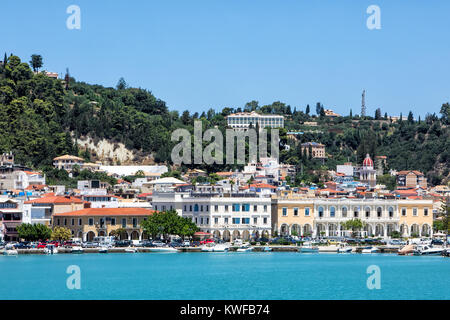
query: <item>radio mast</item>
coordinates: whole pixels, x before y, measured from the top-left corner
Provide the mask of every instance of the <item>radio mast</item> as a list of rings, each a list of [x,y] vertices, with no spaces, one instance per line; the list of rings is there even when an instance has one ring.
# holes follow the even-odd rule
[[[362,96],[361,111],[361,117],[365,117],[366,113],[365,98],[365,90],[363,90]]]

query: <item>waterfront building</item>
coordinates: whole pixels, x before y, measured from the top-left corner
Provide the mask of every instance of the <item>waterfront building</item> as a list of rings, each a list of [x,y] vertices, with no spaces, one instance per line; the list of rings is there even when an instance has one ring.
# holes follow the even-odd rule
[[[152,208],[159,211],[174,210],[180,215],[191,219],[204,232],[212,233],[214,237],[226,241],[237,239],[248,240],[252,238],[267,237],[271,235],[271,197],[249,192],[241,193],[224,193],[216,191],[208,192],[210,193],[194,191],[188,192],[154,192],[152,198]]]
[[[140,224],[155,212],[153,210],[142,208],[88,208],[80,210],[54,214],[52,226],[54,227],[58,226],[68,228],[72,233],[73,237],[77,237],[83,239],[83,241],[91,241],[98,236],[114,236],[114,230],[123,229],[124,233],[120,235],[119,239],[137,240],[141,240],[147,237]]]
[[[403,236],[431,236],[433,223],[433,201],[420,199],[415,200],[409,199],[399,200],[344,198],[324,198],[306,199],[291,195],[287,197],[273,198],[272,216],[273,229],[281,235],[290,235],[295,234],[305,236],[310,235],[314,237],[323,236],[347,236],[351,235],[343,228],[343,223],[348,220],[358,218],[366,225],[360,235],[367,236],[375,236],[385,238],[389,237],[393,231],[397,231]]]
[[[114,195],[108,194],[86,194],[81,196],[82,200],[90,203],[90,207],[93,208],[118,208],[119,204],[118,197]]]
[[[9,241],[19,241],[18,234],[16,227],[22,223],[22,210],[19,202],[9,198],[5,197],[0,197],[0,240]]]
[[[254,129],[258,125],[260,129],[267,128],[265,127],[274,128],[284,128],[284,117],[280,115],[265,114],[261,114],[254,112],[243,112],[232,114],[227,117],[227,122],[228,126],[238,131],[245,131],[249,129],[252,124]]]
[[[51,194],[47,194],[42,197],[31,200],[25,201],[23,207],[24,217],[28,220],[23,222],[35,224],[38,223],[46,225],[51,225],[52,215],[58,213],[63,213],[70,212],[83,209],[85,205],[85,202],[79,198],[67,196],[55,196]]]

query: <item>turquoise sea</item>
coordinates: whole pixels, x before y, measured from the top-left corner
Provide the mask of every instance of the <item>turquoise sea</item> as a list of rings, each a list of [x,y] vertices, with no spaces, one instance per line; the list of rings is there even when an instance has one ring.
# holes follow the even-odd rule
[[[121,254],[117,253],[101,254],[63,254],[50,256],[40,255],[0,256],[0,299],[184,299],[192,300],[215,299],[366,299],[450,299],[450,259],[442,257],[400,256],[389,254],[364,255],[360,254],[312,254],[290,253],[258,253],[151,253]],[[369,290],[366,283],[369,276],[366,269],[373,264],[379,267],[381,288]],[[81,289],[68,289],[66,282],[71,275],[65,272],[70,265],[79,266]]]

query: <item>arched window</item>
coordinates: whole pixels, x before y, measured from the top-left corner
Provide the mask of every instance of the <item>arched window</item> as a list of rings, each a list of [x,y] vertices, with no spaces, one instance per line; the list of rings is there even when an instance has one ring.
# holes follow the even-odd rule
[[[319,217],[323,217],[323,213],[324,211],[323,207],[319,207],[318,210]]]
[[[335,207],[331,207],[330,210],[330,217],[335,217]]]
[[[368,218],[370,217],[370,209],[371,208],[367,207],[365,209],[365,217]]]
[[[198,204],[195,204],[194,207],[194,212],[198,212],[199,211],[199,207]]]
[[[360,208],[356,207],[354,209],[354,216],[356,219],[359,215],[359,209]]]
[[[383,208],[379,207],[377,209],[377,217],[380,218],[382,217],[382,209]]]
[[[342,217],[347,217],[347,209],[348,208],[344,207],[342,209]]]
[[[394,209],[391,207],[390,206],[388,210],[389,212],[389,217],[392,218],[393,218],[394,214]]]

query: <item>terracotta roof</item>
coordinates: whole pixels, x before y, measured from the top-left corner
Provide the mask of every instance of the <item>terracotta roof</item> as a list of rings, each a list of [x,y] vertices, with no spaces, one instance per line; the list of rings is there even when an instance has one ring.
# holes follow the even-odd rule
[[[46,185],[38,184],[30,184],[29,186],[24,189],[27,190],[39,190],[43,189],[47,187]]]
[[[137,196],[138,197],[145,197],[153,195],[152,194],[152,192],[148,192],[150,193],[142,193]]]
[[[64,213],[59,213],[53,215],[55,216],[148,216],[154,213],[156,211],[144,208],[87,208],[80,210]]]
[[[48,204],[46,203],[53,204],[59,204],[80,203],[85,203],[81,199],[73,197],[56,196],[50,195],[49,196],[45,196],[41,198],[33,199],[35,200],[26,201],[23,203],[28,204],[43,204],[41,203]]]
[[[229,176],[233,175],[233,172],[217,172],[215,173],[219,176]]]
[[[59,160],[73,160],[84,161],[84,159],[76,156],[68,155],[62,155],[64,156],[60,156],[53,159],[54,160],[58,161]]]
[[[404,171],[400,171],[396,174],[399,175],[406,175],[410,173],[414,173],[414,174],[419,176],[423,176],[423,173],[419,171],[415,170],[402,170]]]

